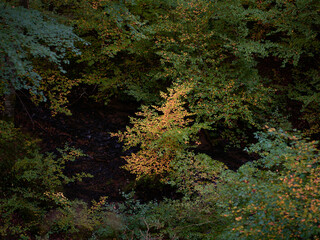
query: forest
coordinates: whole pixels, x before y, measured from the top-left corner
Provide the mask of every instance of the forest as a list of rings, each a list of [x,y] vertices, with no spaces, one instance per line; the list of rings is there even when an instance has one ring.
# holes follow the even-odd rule
[[[320,0],[0,0],[0,238],[9,240],[116,239],[186,239],[231,239],[303,239],[320,240]]]

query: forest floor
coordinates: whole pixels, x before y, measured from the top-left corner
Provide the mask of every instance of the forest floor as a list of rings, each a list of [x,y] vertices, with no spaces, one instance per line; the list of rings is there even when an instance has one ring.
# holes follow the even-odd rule
[[[49,110],[35,105],[26,101],[23,106],[18,104],[15,120],[15,124],[22,129],[22,131],[42,140],[40,145],[43,152],[52,152],[58,154],[56,148],[62,148],[67,144],[71,146],[82,150],[87,156],[81,157],[75,161],[67,164],[65,171],[66,175],[70,176],[76,173],[85,172],[94,176],[91,178],[86,178],[81,182],[72,183],[65,186],[65,195],[71,199],[80,199],[89,203],[93,200],[98,200],[103,196],[108,196],[109,201],[118,201],[122,199],[121,192],[130,190],[134,185],[136,188],[136,197],[143,200],[161,199],[163,197],[173,197],[175,191],[168,186],[161,186],[157,185],[149,186],[145,184],[140,185],[134,181],[135,177],[127,171],[120,167],[126,163],[121,157],[131,153],[138,149],[133,149],[123,152],[122,145],[115,137],[111,137],[111,133],[125,130],[125,128],[129,123],[129,116],[133,116],[137,110],[139,105],[133,102],[124,102],[117,100],[113,100],[106,106],[94,102],[81,100],[70,106],[72,116],[59,115],[52,117]],[[223,162],[231,169],[236,169],[244,163],[251,160],[251,157],[240,149],[231,149],[226,152],[222,148],[212,147],[203,134],[200,137],[201,143],[197,150],[206,153],[215,159]]]

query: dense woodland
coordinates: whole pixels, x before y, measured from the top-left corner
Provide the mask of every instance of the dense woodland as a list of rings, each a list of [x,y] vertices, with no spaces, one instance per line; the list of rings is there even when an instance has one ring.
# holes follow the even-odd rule
[[[39,0],[0,0],[0,234],[2,239],[250,239],[320,239],[320,158],[319,151],[320,125],[320,0]],[[107,107],[112,101],[136,104],[135,114],[131,115],[126,128],[109,133],[113,139],[118,140],[129,154],[123,155],[124,164],[121,169],[134,175],[131,186],[123,190],[123,197],[118,201],[108,200],[108,194],[91,202],[66,197],[65,185],[94,177],[86,171],[72,175],[66,174],[65,165],[87,154],[84,150],[76,148],[65,142],[63,147],[50,152],[43,152],[41,141],[17,124],[17,105],[26,113],[30,104],[50,111],[51,119],[60,116],[71,119],[75,116],[71,108],[73,99],[84,99]],[[150,201],[140,199],[135,193],[137,185],[141,187],[166,188],[172,195],[149,197]],[[247,153],[247,160],[228,159],[227,154],[235,149]],[[218,160],[211,152],[217,148],[226,156]],[[211,148],[203,151],[204,142]]]

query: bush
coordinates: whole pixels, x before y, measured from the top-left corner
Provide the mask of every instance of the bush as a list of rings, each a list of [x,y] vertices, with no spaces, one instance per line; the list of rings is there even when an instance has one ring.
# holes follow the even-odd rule
[[[63,150],[59,150],[61,156],[59,158],[50,153],[46,155],[39,153],[39,148],[36,144],[36,141],[22,134],[19,130],[14,128],[13,125],[4,121],[0,121],[0,144],[1,148],[0,155],[1,182],[0,187],[0,233],[2,237],[11,238],[29,239],[28,234],[37,234],[43,218],[48,211],[58,206],[63,206],[68,200],[62,197],[63,184],[82,179],[84,177],[90,176],[86,174],[79,174],[72,177],[65,176],[63,172],[65,163],[69,161],[73,161],[78,157],[84,155],[78,150],[67,147]],[[60,196],[53,200],[52,196]]]
[[[317,147],[318,143],[314,141],[308,142],[300,137],[298,133],[292,135],[283,131],[277,131],[273,128],[267,128],[268,132],[262,132],[257,134],[258,143],[248,149],[252,152],[259,153],[262,157],[257,161],[243,165],[236,173],[229,171],[221,178],[217,187],[217,206],[223,209],[224,215],[230,219],[231,223],[229,227],[225,229],[222,239],[319,239],[320,227],[319,223],[320,215],[320,157]]]

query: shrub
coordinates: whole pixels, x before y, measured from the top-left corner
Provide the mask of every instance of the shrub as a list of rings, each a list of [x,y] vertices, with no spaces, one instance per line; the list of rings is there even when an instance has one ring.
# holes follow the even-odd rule
[[[61,156],[57,157],[52,154],[46,155],[39,153],[39,148],[36,144],[36,141],[22,134],[19,130],[14,128],[13,125],[4,121],[0,121],[0,144],[1,148],[0,155],[1,181],[0,188],[0,223],[1,221],[0,233],[2,237],[13,238],[17,237],[29,239],[27,235],[37,233],[41,224],[42,219],[49,210],[55,207],[64,205],[64,201],[54,201],[51,195],[62,196],[63,184],[82,179],[84,177],[90,176],[84,173],[69,177],[65,176],[63,172],[65,163],[69,161],[73,161],[78,157],[83,155],[80,151],[69,147],[59,151]]]
[[[257,161],[243,165],[236,173],[232,172],[228,172],[222,177],[217,186],[217,204],[224,209],[225,216],[230,217],[231,222],[230,227],[225,230],[222,239],[228,239],[232,238],[241,239],[319,239],[320,227],[319,223],[320,213],[320,158],[317,147],[318,143],[314,141],[308,142],[300,137],[298,133],[293,135],[283,131],[277,131],[273,128],[267,128],[267,132],[257,134],[258,143],[249,148],[249,151],[259,153],[262,158]]]

